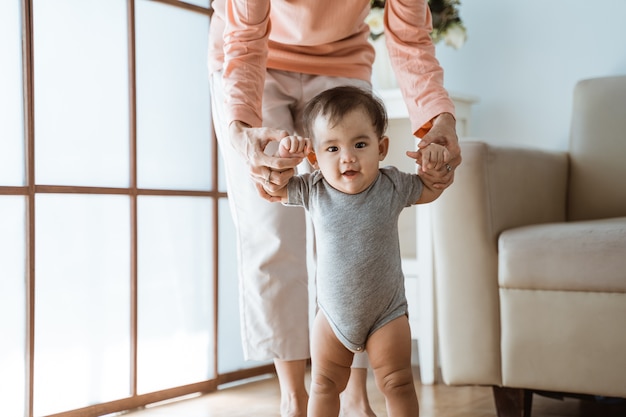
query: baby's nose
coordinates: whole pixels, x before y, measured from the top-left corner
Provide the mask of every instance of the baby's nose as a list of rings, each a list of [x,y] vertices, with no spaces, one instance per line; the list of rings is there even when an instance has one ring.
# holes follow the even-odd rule
[[[342,162],[351,162],[355,160],[355,153],[350,149],[344,149],[341,154],[341,158]]]

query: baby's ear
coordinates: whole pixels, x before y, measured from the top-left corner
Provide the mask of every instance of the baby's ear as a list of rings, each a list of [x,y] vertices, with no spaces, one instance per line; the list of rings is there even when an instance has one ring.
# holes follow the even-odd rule
[[[313,167],[315,169],[319,169],[315,152],[311,151],[311,152],[307,154],[307,158],[309,162]]]
[[[389,138],[386,136],[382,136],[380,139],[378,144],[379,148],[379,160],[382,161],[386,156],[388,152],[389,148]]]

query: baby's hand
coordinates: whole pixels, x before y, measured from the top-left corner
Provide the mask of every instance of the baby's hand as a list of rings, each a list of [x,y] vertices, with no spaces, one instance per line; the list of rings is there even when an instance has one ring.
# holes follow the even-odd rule
[[[300,136],[288,136],[281,139],[278,150],[278,155],[282,158],[302,158],[306,157],[308,153],[312,151],[311,143],[308,138],[304,138]]]
[[[436,171],[443,167],[450,159],[449,151],[442,145],[431,143],[430,145],[417,151],[413,151],[407,152],[407,155],[415,160],[421,166],[424,171],[434,170]]]

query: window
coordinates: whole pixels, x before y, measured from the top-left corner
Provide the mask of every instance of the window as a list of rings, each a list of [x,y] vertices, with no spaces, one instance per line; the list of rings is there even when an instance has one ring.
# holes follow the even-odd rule
[[[208,0],[7,0],[0,3],[0,202],[0,396],[5,412],[12,416],[103,415],[186,394],[214,390],[219,384],[269,371],[272,364],[244,362],[239,336],[235,242],[210,115],[206,53],[210,11]]]

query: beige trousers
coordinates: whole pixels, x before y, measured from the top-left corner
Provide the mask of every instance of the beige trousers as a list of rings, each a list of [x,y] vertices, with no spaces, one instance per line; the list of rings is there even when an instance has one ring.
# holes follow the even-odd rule
[[[314,294],[310,294],[309,274],[313,279],[313,237],[303,209],[283,206],[279,203],[270,203],[260,198],[249,175],[249,169],[244,160],[229,143],[227,122],[223,108],[224,98],[221,73],[214,73],[210,81],[212,102],[213,121],[224,163],[230,208],[237,234],[240,315],[244,357],[248,360],[296,360],[309,358],[309,318],[314,309]],[[266,78],[263,99],[263,123],[265,127],[279,128],[295,133],[302,133],[300,120],[303,108],[310,99],[323,90],[340,85],[354,85],[369,89],[369,83],[356,79],[308,75],[284,71],[268,70]],[[301,167],[306,170],[306,161]]]

